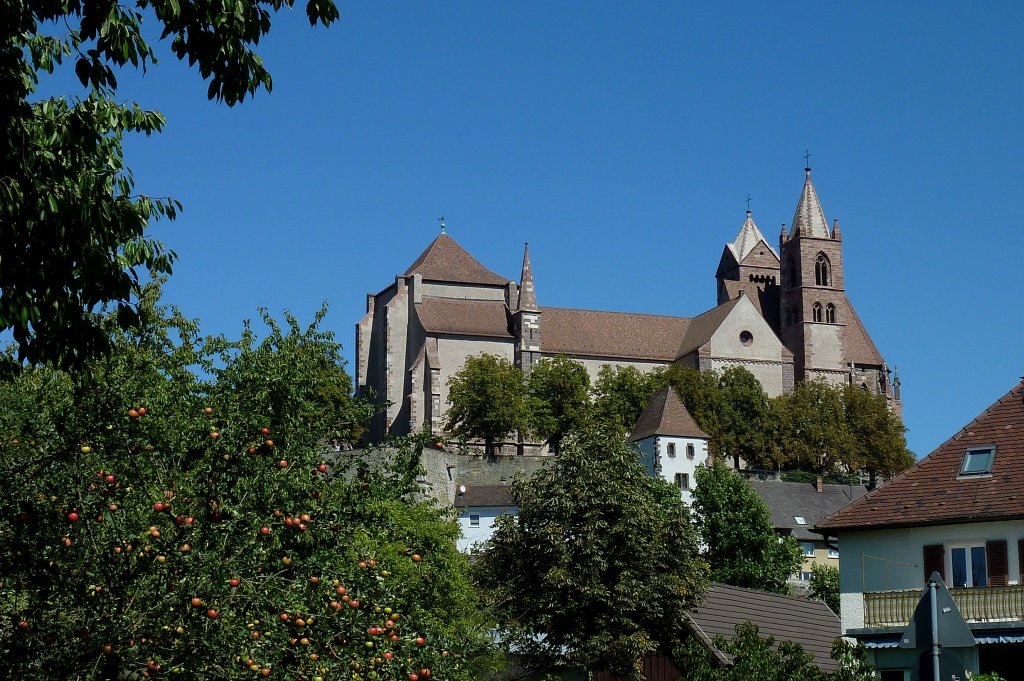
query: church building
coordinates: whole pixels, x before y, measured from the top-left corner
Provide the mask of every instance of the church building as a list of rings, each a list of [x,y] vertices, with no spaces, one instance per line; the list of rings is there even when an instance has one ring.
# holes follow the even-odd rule
[[[838,385],[853,384],[886,396],[898,414],[900,408],[899,379],[893,376],[845,294],[841,231],[837,220],[829,227],[807,168],[803,187],[790,229],[783,225],[778,250],[769,245],[749,212],[736,238],[725,246],[717,271],[717,306],[692,317],[540,307],[527,246],[518,282],[490,271],[443,231],[396,280],[378,293],[367,295],[367,312],[356,326],[356,389],[361,395],[370,391],[391,406],[377,417],[368,437],[378,441],[386,434],[404,434],[428,427],[432,433],[442,433],[447,400],[447,383],[469,356],[487,353],[505,357],[526,371],[541,359],[562,354],[586,366],[593,380],[602,365],[632,366],[645,371],[675,363],[705,371],[741,365],[757,377],[770,397],[789,391],[797,381],[818,377]]]

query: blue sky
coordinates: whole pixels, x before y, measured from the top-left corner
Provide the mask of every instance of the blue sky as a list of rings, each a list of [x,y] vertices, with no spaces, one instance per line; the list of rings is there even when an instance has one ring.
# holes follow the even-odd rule
[[[179,198],[186,208],[177,222],[157,224],[153,232],[181,256],[165,296],[210,331],[235,334],[260,305],[308,319],[325,298],[332,305],[327,321],[351,355],[366,293],[386,287],[438,234],[437,216],[446,215],[449,233],[491,270],[518,279],[523,242],[529,240],[540,304],[692,316],[714,306],[717,260],[742,223],[749,193],[754,219],[775,246],[781,222],[791,223],[802,184],[805,149],[827,220],[841,219],[848,294],[884,356],[900,371],[909,444],[919,456],[928,453],[1016,383],[1024,371],[1021,316],[1022,74],[1024,6],[1018,3],[389,2],[344,2],[341,21],[329,30],[309,29],[301,9],[282,14],[260,49],[274,77],[274,90],[233,109],[206,101],[206,83],[167,52],[145,77],[122,76],[122,96],[167,114],[167,130],[157,137],[131,140],[125,151],[142,192]]]

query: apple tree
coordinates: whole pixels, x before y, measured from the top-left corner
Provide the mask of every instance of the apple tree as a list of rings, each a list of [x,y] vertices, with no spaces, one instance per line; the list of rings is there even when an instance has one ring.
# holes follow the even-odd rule
[[[563,670],[610,671],[613,675],[632,681],[642,679],[642,659],[655,651],[667,652],[682,635],[687,609],[699,602],[707,583],[707,567],[699,555],[697,537],[677,488],[650,476],[614,424],[589,425],[566,437],[560,454],[530,478],[513,484],[510,492],[519,508],[518,516],[502,516],[476,567],[477,580],[497,617],[503,643],[539,672]]]
[[[200,337],[197,325],[143,297],[140,332],[115,332],[110,355],[74,373],[48,368],[28,368],[0,384],[0,609],[0,678],[141,679],[145,678],[359,680],[478,679],[485,627],[464,557],[454,549],[458,530],[446,512],[418,498],[416,479],[422,442],[409,439],[373,456],[335,451],[325,443],[357,437],[369,407],[351,397],[351,383],[331,335],[317,328],[322,314],[306,329],[289,316],[283,328],[264,315],[269,327],[261,340],[247,327],[239,341]]]

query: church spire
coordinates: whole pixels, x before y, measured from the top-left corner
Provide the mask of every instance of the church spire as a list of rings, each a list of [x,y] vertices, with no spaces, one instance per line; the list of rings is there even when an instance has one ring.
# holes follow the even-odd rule
[[[517,311],[525,311],[538,312],[539,308],[537,302],[531,264],[529,254],[528,243],[525,244],[520,286],[520,292]]]
[[[821,238],[831,238],[820,202],[816,193],[811,177],[811,169],[808,165],[805,169],[805,181],[802,192],[792,223],[791,238],[795,236]]]

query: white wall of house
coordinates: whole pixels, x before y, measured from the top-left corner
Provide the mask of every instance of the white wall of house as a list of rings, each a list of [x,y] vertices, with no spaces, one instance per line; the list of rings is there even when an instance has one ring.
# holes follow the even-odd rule
[[[470,552],[476,544],[481,544],[489,540],[493,534],[495,521],[500,515],[517,515],[519,509],[515,506],[482,506],[480,507],[464,507],[459,510],[458,522],[461,532],[461,536],[457,543],[457,548],[463,552]]]
[[[925,582],[923,559],[923,548],[928,545],[941,544],[945,546],[945,575],[951,575],[951,548],[957,546],[984,546],[987,541],[1003,540],[1007,541],[1008,579],[1010,584],[1021,584],[1021,563],[1016,541],[1024,536],[1024,521],[1000,521],[950,525],[942,525],[870,531],[842,532],[839,538],[842,554],[840,577],[841,617],[844,629],[864,627],[863,592],[924,588]]]
[[[642,462],[652,476],[660,478],[680,488],[682,498],[688,505],[692,503],[692,491],[696,483],[695,476],[697,467],[704,464],[708,458],[707,440],[700,438],[690,438],[663,436],[653,436],[634,443],[640,453]]]

